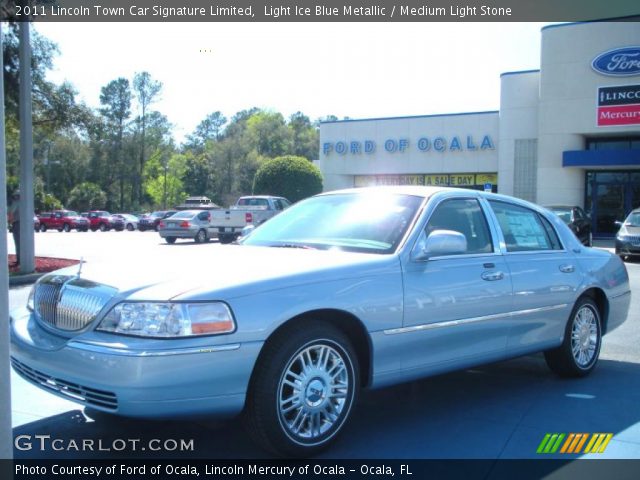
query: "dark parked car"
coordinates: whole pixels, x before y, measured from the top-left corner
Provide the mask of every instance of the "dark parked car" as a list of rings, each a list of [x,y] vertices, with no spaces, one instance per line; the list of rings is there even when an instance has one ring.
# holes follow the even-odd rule
[[[168,211],[156,211],[148,215],[144,216],[139,219],[138,228],[141,231],[152,230],[159,231],[159,224],[161,220],[169,217],[176,213],[175,209]]]
[[[632,211],[627,217],[624,222],[616,222],[616,225],[621,226],[616,236],[615,245],[615,250],[617,255],[624,259],[628,257],[640,257],[640,208],[639,208]]]
[[[583,245],[588,246],[592,246],[592,234],[591,219],[580,206],[547,206],[547,208],[556,214],[573,232]]]

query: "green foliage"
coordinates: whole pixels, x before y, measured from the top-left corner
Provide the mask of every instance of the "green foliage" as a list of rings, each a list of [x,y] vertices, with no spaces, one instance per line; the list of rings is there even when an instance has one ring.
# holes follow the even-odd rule
[[[78,210],[105,208],[111,210],[129,211],[180,203],[186,194],[208,196],[221,205],[232,203],[238,196],[251,193],[259,167],[274,158],[291,155],[313,159],[318,156],[319,138],[317,124],[298,111],[287,119],[280,113],[252,107],[238,112],[228,119],[219,110],[206,115],[178,151],[173,140],[173,127],[165,116],[151,107],[161,96],[162,84],[146,72],[136,73],[132,79],[118,78],[107,83],[100,91],[100,108],[92,109],[76,100],[76,92],[70,83],[54,84],[46,80],[48,70],[52,68],[58,47],[32,29],[31,40],[32,45],[35,205],[38,210],[47,210],[60,207],[60,203]],[[19,124],[18,120],[19,74],[17,23],[9,23],[3,34],[6,137],[8,192],[16,188],[19,171]],[[299,194],[287,194],[294,201]],[[318,191],[317,184],[310,192]]]
[[[146,185],[147,192],[152,199],[155,205],[160,205],[164,208],[169,208],[174,206],[183,202],[187,195],[184,190],[184,185],[182,180],[187,170],[187,155],[179,154],[173,154],[165,164],[161,164],[157,170],[152,164],[148,170],[156,170],[156,174],[147,180]],[[153,162],[160,162],[157,158]]]
[[[35,208],[36,212],[41,212],[45,211],[58,210],[63,208],[63,204],[54,196],[50,194],[43,194],[41,197],[37,196],[35,198]]]
[[[253,189],[255,194],[266,194],[282,196],[293,202],[297,201],[316,194],[322,192],[322,177],[320,169],[304,158],[293,156],[284,156],[263,162],[256,174]]]
[[[96,184],[89,182],[83,182],[72,189],[67,203],[69,207],[80,212],[105,208],[107,201],[107,197],[104,191]]]

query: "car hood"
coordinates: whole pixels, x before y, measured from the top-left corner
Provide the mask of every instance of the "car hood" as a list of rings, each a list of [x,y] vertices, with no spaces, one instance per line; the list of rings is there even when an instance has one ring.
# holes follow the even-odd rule
[[[301,249],[224,245],[208,249],[194,248],[185,248],[170,257],[159,260],[151,265],[145,262],[144,268],[138,268],[130,262],[121,265],[116,262],[102,263],[87,262],[82,267],[81,278],[116,288],[119,297],[134,300],[165,300],[174,299],[185,300],[226,299],[312,283],[373,275],[399,270],[399,261],[395,255],[382,255]],[[78,274],[78,265],[59,272],[71,275]]]

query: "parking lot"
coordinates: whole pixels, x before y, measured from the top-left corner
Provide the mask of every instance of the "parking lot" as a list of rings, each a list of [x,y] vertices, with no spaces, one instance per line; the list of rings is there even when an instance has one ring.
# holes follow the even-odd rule
[[[542,355],[530,356],[380,390],[364,392],[350,424],[338,442],[324,454],[325,458],[419,459],[444,458],[500,459],[541,457],[535,451],[548,432],[614,433],[605,453],[586,455],[601,458],[640,458],[640,287],[640,263],[627,263],[633,294],[630,316],[624,325],[604,338],[599,366],[590,377],[578,380],[562,380],[548,371]],[[81,406],[46,393],[27,383],[12,372],[12,406],[14,435],[49,435],[66,441],[88,439],[108,445],[119,439],[142,439],[138,447],[151,439],[172,440],[194,440],[190,451],[137,449],[93,451],[15,450],[15,458],[43,458],[55,454],[56,458],[165,458],[260,458],[266,455],[250,443],[238,419],[217,423],[206,419],[160,422],[98,418],[94,421],[85,417]],[[223,247],[216,241],[203,245],[185,241],[168,246],[155,232],[78,232],[62,233],[49,231],[36,235],[36,255],[83,259],[88,262],[119,262],[123,275],[134,276],[151,262],[162,262],[169,254],[211,270],[211,275],[225,275],[215,267],[215,254]],[[10,289],[10,306],[25,304],[30,286]],[[8,238],[10,253],[14,243]]]

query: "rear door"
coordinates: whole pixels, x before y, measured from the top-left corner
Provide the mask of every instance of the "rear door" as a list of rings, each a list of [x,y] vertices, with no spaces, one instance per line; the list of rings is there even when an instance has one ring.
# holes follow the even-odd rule
[[[507,348],[510,353],[524,353],[559,344],[561,339],[581,281],[581,276],[578,263],[574,253],[563,246],[552,224],[542,214],[526,207],[505,201],[489,200],[501,237],[501,245],[511,277],[513,285],[514,304]]]

